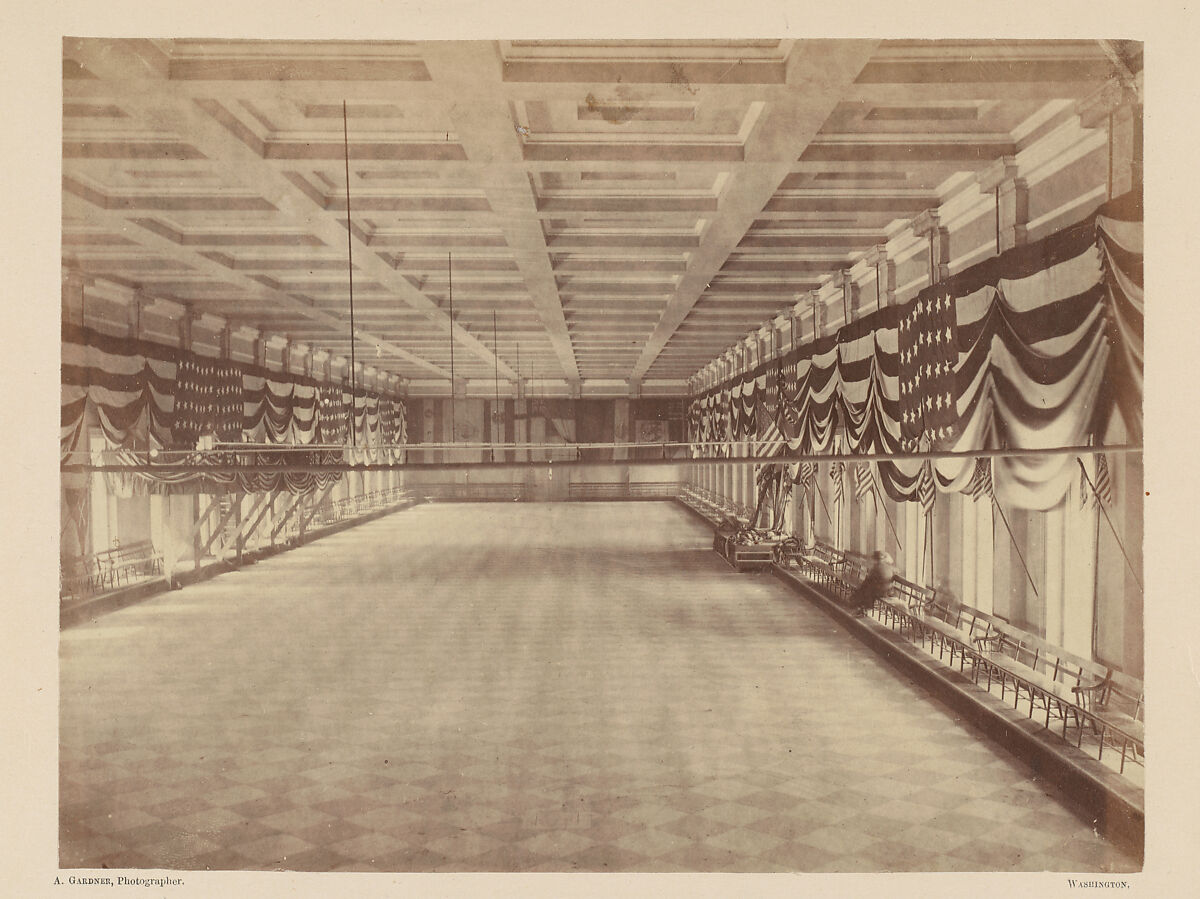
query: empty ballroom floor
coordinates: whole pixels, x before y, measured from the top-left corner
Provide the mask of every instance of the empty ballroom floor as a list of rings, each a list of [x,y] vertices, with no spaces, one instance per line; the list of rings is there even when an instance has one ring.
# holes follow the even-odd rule
[[[673,503],[427,505],[415,507],[69,630],[61,635],[60,863],[65,867],[331,871],[1135,871],[1140,864],[1094,834],[1018,761],[962,724],[930,695],[908,683],[837,624],[772,577],[733,573],[709,548],[712,535]]]

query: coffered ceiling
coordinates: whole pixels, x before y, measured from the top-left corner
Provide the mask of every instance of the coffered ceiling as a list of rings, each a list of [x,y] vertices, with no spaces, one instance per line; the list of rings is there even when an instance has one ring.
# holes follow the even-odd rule
[[[63,71],[63,261],[66,268],[340,355],[350,354],[347,254],[353,257],[356,346],[378,368],[417,381],[450,377],[452,328],[457,377],[541,378],[571,382],[681,382],[734,342],[858,259],[921,211],[938,204],[943,185],[1020,149],[1038,118],[1090,94],[1126,63],[1117,44],[1094,41],[700,41],[298,42],[66,39]],[[452,274],[454,323],[448,317]]]

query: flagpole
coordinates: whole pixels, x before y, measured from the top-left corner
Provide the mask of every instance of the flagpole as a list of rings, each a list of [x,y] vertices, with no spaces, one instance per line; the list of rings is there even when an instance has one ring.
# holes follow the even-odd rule
[[[1100,510],[1109,526],[1121,550],[1131,574],[1138,586],[1144,593],[1144,587],[1137,575],[1127,551],[1105,507],[1105,503],[1100,498],[1095,486],[1088,475],[1081,458],[1077,457],[1077,462],[1080,466],[1081,472],[1096,500],[1096,504]]]
[[[1036,596],[1040,596],[1019,546],[1017,541],[1002,507],[993,495],[991,499],[993,506],[1000,514],[1002,520],[1010,537],[1010,541],[1017,554],[1031,586]]]
[[[843,510],[845,503],[845,492],[844,477],[845,471],[843,467],[839,474],[839,480],[841,483],[840,498],[837,503],[838,508],[836,542],[837,545],[844,550],[844,546],[842,546],[842,532]]]
[[[450,394],[451,444],[455,441],[456,424],[455,419],[455,361],[454,350],[455,336],[453,332],[454,322],[452,272],[452,253],[448,251],[448,304],[449,326],[450,374]]]
[[[883,512],[899,548],[902,552],[903,547],[889,512],[888,511],[884,500],[881,495],[876,505],[876,511],[882,508]],[[878,486],[872,483],[872,497],[874,503],[879,492]]]
[[[928,559],[929,551],[929,537],[930,527],[929,514],[925,513],[925,526],[922,543],[921,560],[920,569],[918,579],[924,579],[926,570],[926,563]]]
[[[816,483],[815,474],[814,475],[813,486],[819,499],[820,499],[823,510],[831,527],[833,527],[833,520],[818,484]],[[813,525],[815,530],[815,503],[814,505]]]
[[[934,512],[935,506],[931,505],[927,517],[927,540],[929,552],[929,573],[930,587],[935,580],[935,555],[934,526]]]
[[[346,100],[343,105],[345,175],[346,179],[348,271],[349,279],[350,348],[351,400],[351,415],[350,427],[353,447],[357,447],[357,429],[356,425],[357,399],[356,361],[355,354],[355,319],[353,287],[352,238],[352,224],[350,198],[350,181],[348,161],[348,121]],[[366,420],[365,402],[364,404],[364,425]]]

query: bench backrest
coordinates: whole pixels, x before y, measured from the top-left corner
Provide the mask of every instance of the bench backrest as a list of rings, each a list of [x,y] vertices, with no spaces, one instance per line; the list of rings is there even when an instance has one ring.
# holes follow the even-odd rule
[[[1144,721],[1144,687],[1142,681],[1118,671],[1111,671],[1109,675],[1109,688],[1104,698],[1104,705],[1108,708],[1114,709],[1138,721]]]
[[[870,564],[861,559],[847,556],[843,558],[841,575],[844,583],[852,587],[857,587],[864,581],[870,568]]]
[[[144,558],[154,555],[155,551],[152,542],[145,540],[116,547],[96,553],[95,556],[98,560],[106,562],[116,562]]]
[[[928,614],[931,610],[935,595],[935,590],[922,586],[897,575],[893,577],[892,586],[898,597],[905,601],[912,610],[922,614]]]
[[[820,541],[816,541],[811,550],[811,554],[826,564],[833,565],[842,558],[842,553],[830,546]]]
[[[87,577],[96,572],[98,567],[98,561],[94,555],[65,558],[60,560],[60,570],[63,577],[68,578],[76,578]]]

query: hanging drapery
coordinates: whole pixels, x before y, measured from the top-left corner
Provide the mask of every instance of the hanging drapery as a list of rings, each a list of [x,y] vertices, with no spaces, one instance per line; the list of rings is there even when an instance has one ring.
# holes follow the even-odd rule
[[[80,435],[87,406],[94,409],[108,448],[115,449],[139,445],[159,448],[172,445],[172,431],[175,415],[174,385],[177,367],[177,351],[145,341],[114,337],[71,325],[64,325],[62,331],[60,452],[65,453],[80,449]]]
[[[1109,340],[1114,349],[1105,380],[1104,388],[1120,412],[1131,441],[1142,441],[1142,412],[1144,348],[1143,226],[1140,194],[1133,194],[1105,205],[1096,218],[1104,272],[1105,297],[1108,310]]]
[[[294,383],[287,381],[278,381],[267,377],[265,383],[263,423],[264,421],[267,442],[281,444],[292,442],[291,427],[292,423]]]
[[[346,445],[349,441],[349,410],[341,385],[322,384],[317,388],[318,406],[318,442],[324,445]]]
[[[962,435],[954,449],[1000,448],[1039,449],[1086,443],[1104,413],[1097,402],[1110,348],[1105,338],[1102,267],[1091,221],[1028,247],[1018,248],[970,270],[952,284],[957,301],[959,362],[956,366],[958,427]],[[1048,509],[1062,500],[1075,474],[1070,456],[1015,456],[997,458],[994,474],[998,501],[1024,509]],[[941,489],[960,490],[971,477],[970,459],[941,460],[937,467]]]
[[[696,440],[761,441],[762,454],[831,452],[835,433],[842,433],[848,454],[899,453],[935,448],[964,453],[985,449],[1045,449],[1098,441],[1113,409],[1118,408],[1132,440],[1140,439],[1143,350],[1142,228],[1140,196],[1131,195],[1102,206],[1090,219],[1033,244],[1012,249],[926,289],[904,306],[883,308],[715,388],[692,401],[691,432]],[[1070,456],[1009,456],[996,459],[993,484],[1000,502],[1023,509],[1048,509],[1061,501],[1075,474]],[[943,492],[966,490],[976,472],[971,458],[938,459],[925,477],[919,459],[879,462],[874,468],[883,492],[895,501],[929,500],[928,483]],[[721,430],[718,410],[727,395],[730,419],[726,434]]]
[[[237,492],[249,493],[280,492],[302,495],[324,490],[342,478],[342,472],[313,472],[279,471],[282,464],[303,465],[336,464],[345,460],[342,450],[327,450],[239,453],[234,451],[197,455],[192,464],[207,466],[210,470],[181,472],[155,468],[143,455],[126,450],[118,452],[115,459],[105,460],[112,464],[130,465],[130,472],[106,472],[106,477],[118,479],[114,482],[126,496],[139,493],[174,494]],[[231,465],[248,466],[261,466],[261,471],[230,471]]]
[[[222,443],[253,442],[295,447],[318,443],[342,448],[348,444],[351,406],[349,390],[338,385],[321,384],[310,378],[211,358],[145,341],[115,337],[70,325],[63,325],[60,448],[61,460],[86,449],[82,437],[88,409],[93,408],[108,450],[125,451],[121,459],[132,465],[154,461],[146,451],[194,449],[201,435],[210,435]],[[214,471],[175,476],[158,471],[105,474],[115,495],[127,496],[138,490],[201,492],[223,489],[309,491],[329,486],[340,474],[287,473],[269,470],[281,462],[399,462],[395,454],[381,452],[380,445],[406,443],[404,401],[361,389],[356,398],[355,422],[364,452],[350,458],[346,449],[314,450],[313,454],[240,454],[235,458],[265,469],[243,475],[218,470],[219,455],[196,456],[196,461],[213,462]]]
[[[241,440],[243,409],[243,377],[240,365],[233,362],[188,354],[182,355],[178,363],[174,387],[175,413],[172,431],[174,448],[194,449],[202,435],[210,435],[220,442],[236,442]]]
[[[836,399],[838,416],[843,424],[846,444],[850,453],[895,452],[900,448],[897,314],[901,311],[889,306],[853,322],[840,330],[837,336],[838,362]]]
[[[292,405],[291,442],[298,445],[315,444],[317,435],[317,386],[307,382],[298,382],[293,385],[292,396]]]
[[[783,428],[789,450],[794,452],[811,453],[828,452],[832,444],[836,423],[836,401],[838,349],[836,336],[830,336],[798,349],[784,358],[784,378],[781,390]]]

